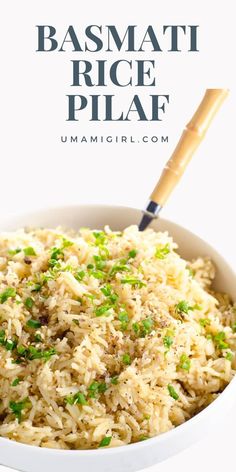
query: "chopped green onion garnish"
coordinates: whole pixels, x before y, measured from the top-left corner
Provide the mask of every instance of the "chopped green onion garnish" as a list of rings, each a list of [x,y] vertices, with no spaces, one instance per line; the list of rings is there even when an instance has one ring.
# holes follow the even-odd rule
[[[60,248],[64,249],[73,245],[74,244],[73,242],[66,239],[67,238],[62,237],[62,247]]]
[[[50,252],[51,252],[50,258],[48,262],[49,266],[55,268],[53,267],[58,267],[59,269],[59,257],[63,256],[64,255],[62,249],[57,247],[53,247]]]
[[[138,323],[138,322],[133,323],[132,327],[135,333],[138,337],[144,337],[149,334],[152,330],[154,322],[153,321],[151,318],[147,318],[145,319]]]
[[[111,305],[109,304],[104,304],[106,305],[102,305],[95,309],[95,315],[98,317],[105,315],[106,316],[110,314],[109,311],[111,309]]]
[[[179,368],[180,367],[182,369],[187,371],[188,372],[189,372],[191,364],[191,362],[189,358],[186,354],[182,354],[180,358]]]
[[[127,353],[123,355],[122,358],[122,362],[126,365],[130,365],[131,363],[131,358],[129,354]]]
[[[199,318],[199,323],[202,327],[206,328],[205,327],[210,325],[211,323],[209,319],[205,319],[201,318],[200,320]]]
[[[11,386],[15,387],[16,386],[19,384],[20,380],[19,378],[15,378],[11,384]]]
[[[78,271],[75,275],[76,280],[81,281],[82,281],[86,274],[85,275],[85,271],[81,270],[83,271]]]
[[[12,351],[16,348],[17,344],[17,343],[14,339],[14,341],[10,339],[7,339],[5,342],[5,347],[7,351]]]
[[[19,253],[20,251],[21,253],[21,249],[19,248],[15,248],[17,249],[10,249],[8,250],[8,254],[13,256]]]
[[[169,349],[173,343],[173,338],[168,335],[164,336],[163,341],[163,345],[164,343],[165,348]]]
[[[41,290],[42,286],[41,284],[37,283],[35,284],[34,284],[31,290],[33,292],[37,292]]]
[[[109,274],[111,277],[115,275],[116,273],[125,272],[129,272],[130,270],[128,266],[126,264],[126,260],[125,262],[119,261],[121,262],[116,263],[112,268]]]
[[[9,287],[5,289],[0,295],[0,303],[2,304],[6,302],[8,298],[14,298],[16,295],[16,290],[13,288],[11,287]]]
[[[110,285],[108,284],[105,285],[105,286],[100,289],[104,296],[108,297],[112,294],[112,290]]]
[[[141,288],[147,285],[138,279],[134,278],[124,278],[126,279],[121,279],[121,283],[124,284],[129,284],[133,286],[135,286],[139,288]]]
[[[129,258],[135,258],[138,252],[138,251],[134,249],[128,252],[130,253],[128,254]]]
[[[103,279],[105,277],[105,273],[102,271],[98,270],[94,270],[90,272],[90,275],[97,279]]]
[[[103,393],[107,390],[107,386],[105,382],[102,382],[100,383],[96,381],[95,381],[93,382],[92,382],[88,389],[89,393],[88,395],[90,398],[94,398],[99,394]]]
[[[21,345],[17,345],[17,351],[20,357],[22,357],[29,360],[42,359],[46,361],[50,360],[51,357],[56,354],[56,350],[53,348],[51,348],[47,350],[42,350],[38,349],[31,345],[27,348]]]
[[[226,349],[229,347],[228,343],[225,342],[225,338],[226,338],[225,332],[221,331],[223,332],[220,332],[216,335],[214,336],[214,340],[216,344],[216,347],[221,350]]]
[[[36,256],[36,253],[33,247],[30,246],[23,249],[25,255],[28,256]]]
[[[10,409],[15,416],[18,420],[18,422],[20,422],[22,417],[22,413],[24,409],[29,408],[31,405],[31,403],[28,398],[27,398],[20,402],[18,402],[10,401],[9,406]]]
[[[170,252],[170,247],[168,243],[165,245],[159,245],[156,250],[155,255],[156,258],[161,259],[163,260]]]
[[[194,307],[191,307],[187,301],[183,300],[181,301],[175,306],[175,310],[178,314],[182,314],[183,313],[188,314],[189,311],[194,309],[192,308]]]
[[[227,352],[226,357],[227,360],[232,361],[233,357],[233,353],[231,352]]]
[[[29,309],[31,309],[33,307],[34,301],[31,297],[27,297],[29,298],[26,298],[25,302],[25,306]]]
[[[104,447],[109,446],[110,442],[111,442],[112,436],[107,436],[103,438],[100,443],[98,447]]]
[[[41,325],[40,321],[32,319],[31,319],[29,320],[28,320],[26,324],[27,324],[27,326],[31,328],[36,329],[41,327]]]
[[[107,241],[107,239],[106,234],[102,231],[95,231],[94,230],[93,235],[95,239],[95,245],[100,246],[100,245],[104,245]]]
[[[8,339],[7,340],[6,335],[4,330],[1,330],[0,333],[0,345],[2,345],[8,351],[12,351],[16,348],[17,344],[17,343],[16,339],[12,340],[13,339]]]
[[[97,270],[102,270],[104,269],[106,265],[106,261],[100,256],[98,255],[94,255],[93,258],[95,262],[95,266]]]
[[[78,392],[72,396],[70,396],[66,397],[66,403],[70,404],[71,405],[78,404],[82,405],[86,405],[87,403],[86,399],[83,393],[79,392]]]
[[[118,380],[119,376],[117,375],[112,377],[111,377],[110,381],[111,379],[111,384],[116,385],[118,384]]]
[[[179,399],[179,395],[178,394],[172,385],[168,384],[168,390],[170,395],[174,400],[178,400]]]
[[[126,330],[128,325],[129,319],[128,313],[125,311],[123,311],[119,313],[118,318],[121,323],[121,328],[122,330]]]
[[[34,340],[35,338],[35,342],[40,343],[38,342],[42,342],[42,338],[40,334],[38,333],[36,334]]]

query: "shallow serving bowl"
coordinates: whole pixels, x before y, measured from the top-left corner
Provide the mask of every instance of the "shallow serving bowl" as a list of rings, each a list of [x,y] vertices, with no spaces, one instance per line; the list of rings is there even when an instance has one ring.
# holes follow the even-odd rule
[[[168,458],[187,447],[215,429],[220,420],[232,406],[236,397],[236,378],[234,378],[221,395],[209,406],[200,413],[182,425],[162,435],[137,443],[121,447],[95,450],[83,450],[73,451],[48,449],[25,445],[0,437],[0,464],[26,472],[37,472],[53,470],[60,472],[68,471],[73,472],[89,472],[95,470],[99,472],[130,472],[142,469]],[[51,227],[62,226],[77,229],[82,226],[98,229],[102,229],[108,223],[113,230],[120,230],[131,224],[137,224],[140,219],[140,210],[129,208],[97,205],[98,206],[77,206],[48,209],[10,219],[0,220],[0,231],[11,230],[26,226]],[[217,274],[214,285],[216,289],[227,292],[236,302],[236,276],[233,271],[223,258],[209,245],[198,237],[182,227],[163,219],[158,219],[151,225],[154,229],[162,231],[168,230],[178,244],[180,254],[188,260],[198,256],[209,256],[217,267]]]

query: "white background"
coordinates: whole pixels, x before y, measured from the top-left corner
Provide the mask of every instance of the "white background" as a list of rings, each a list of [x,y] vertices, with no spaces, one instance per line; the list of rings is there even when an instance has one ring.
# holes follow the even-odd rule
[[[163,211],[163,215],[187,227],[214,245],[236,267],[235,240],[235,102],[234,17],[233,1],[174,1],[116,2],[91,0],[87,3],[68,0],[64,2],[42,0],[37,2],[9,0],[2,5],[1,20],[1,139],[0,196],[1,214],[13,214],[48,206],[75,203],[107,203],[143,207],[182,131],[202,97],[205,88],[224,87],[230,88],[230,94],[211,127],[206,138],[194,157],[181,182]],[[90,123],[85,115],[81,115],[81,121],[74,124],[66,122],[67,109],[65,95],[73,92],[70,86],[72,74],[70,59],[142,59],[157,59],[157,87],[137,90],[143,98],[144,105],[148,106],[148,94],[170,94],[170,103],[162,123],[133,121],[129,123]],[[36,24],[52,24],[58,29],[58,40],[62,41],[69,24],[73,24],[82,40],[84,26],[92,24],[102,25],[115,24],[123,33],[129,24],[137,24],[142,37],[148,24],[152,24],[160,33],[160,44],[166,49],[168,41],[161,36],[162,25],[179,24],[199,24],[199,53],[158,53],[154,55],[147,51],[141,58],[138,54],[121,53],[108,56],[102,52],[88,56],[83,53],[36,53],[37,43]],[[170,472],[174,470],[191,471],[210,468],[217,472],[230,466],[234,460],[234,445],[236,412],[232,412],[232,416],[225,419],[213,438],[205,438],[202,442],[151,470],[161,472]],[[61,144],[60,136],[70,134],[82,136],[99,135],[169,135],[169,144]],[[126,111],[136,90],[114,88],[110,86],[104,89],[83,90],[83,95],[111,93],[116,94],[116,108]]]

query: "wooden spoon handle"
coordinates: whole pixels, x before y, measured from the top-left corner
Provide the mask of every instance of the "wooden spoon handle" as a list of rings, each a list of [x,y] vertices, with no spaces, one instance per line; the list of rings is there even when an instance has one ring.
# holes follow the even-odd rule
[[[204,137],[207,130],[213,118],[228,94],[228,89],[207,89],[203,98],[197,110],[183,132],[181,137],[171,157],[168,161],[155,188],[152,193],[150,199],[151,200],[163,206],[174,188],[183,174],[195,151]]]

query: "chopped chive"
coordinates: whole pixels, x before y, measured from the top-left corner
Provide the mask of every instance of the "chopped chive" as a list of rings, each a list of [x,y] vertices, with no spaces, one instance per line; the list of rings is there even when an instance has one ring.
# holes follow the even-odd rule
[[[66,397],[66,403],[70,404],[71,405],[78,404],[82,405],[86,405],[87,403],[86,399],[83,393],[79,392],[78,391],[75,395]]]
[[[52,247],[50,251],[50,257],[48,261],[49,267],[57,269],[58,268],[60,268],[60,263],[59,258],[61,258],[64,254],[61,248],[56,247]]]
[[[110,382],[111,380],[111,384],[116,385],[118,384],[118,380],[119,376],[117,375],[112,377],[111,376]]]
[[[62,249],[64,249],[73,245],[74,243],[72,241],[65,239],[67,238],[62,237]]]
[[[227,360],[232,361],[233,357],[233,353],[231,352],[227,352],[226,357]]]
[[[33,307],[34,301],[31,297],[27,297],[29,298],[26,298],[25,302],[25,306],[29,309],[31,309]]]
[[[83,271],[78,271],[75,275],[76,280],[78,281],[82,281],[86,274],[85,275],[85,271],[81,270]]]
[[[121,261],[113,265],[113,267],[111,269],[109,274],[111,277],[120,272],[129,272],[130,270],[126,263],[126,262]]]
[[[105,277],[105,273],[103,271],[99,270],[91,270],[90,273],[90,275],[97,279],[103,279]]]
[[[27,348],[21,345],[17,345],[17,352],[19,356],[29,360],[42,359],[46,362],[49,361],[52,356],[56,354],[56,350],[53,348],[51,348],[47,350],[42,350],[38,349],[34,346],[31,345]]]
[[[18,378],[16,378],[12,381],[11,386],[13,386],[14,387],[18,385],[20,381],[20,379]]]
[[[112,294],[112,290],[110,285],[108,284],[105,285],[105,286],[100,289],[104,296],[108,297]]]
[[[28,323],[26,323],[28,327],[35,329],[37,329],[41,327],[41,325],[40,321],[32,319],[31,319],[26,322]]]
[[[23,347],[25,346],[19,345],[18,344],[17,349],[18,354],[20,354],[22,356],[26,353],[27,349],[28,348]]]
[[[17,249],[10,249],[8,250],[8,254],[13,256],[19,253],[20,251],[21,253],[21,249],[19,248],[15,248]]]
[[[164,347],[168,349],[170,348],[173,343],[173,338],[168,335],[166,335],[165,337],[164,335],[163,341]]]
[[[14,298],[16,295],[16,290],[14,288],[10,287],[6,288],[0,295],[0,303],[2,304],[6,302],[8,298]]]
[[[5,330],[0,330],[0,345],[4,345],[5,343],[6,334],[5,336]]]
[[[23,410],[30,407],[31,405],[31,403],[28,398],[25,398],[23,401],[19,402],[10,401],[9,406],[10,409],[17,419],[19,423],[21,421],[22,415]]]
[[[40,343],[38,342],[42,342],[42,338],[40,334],[38,333],[36,334],[34,340],[35,338],[35,342]]]
[[[37,283],[33,285],[31,291],[33,292],[37,292],[41,290],[42,286],[41,284]]]
[[[202,307],[198,304],[197,303],[195,304],[189,309],[194,310],[202,310]]]
[[[28,256],[36,256],[36,253],[33,247],[30,246],[23,249],[25,255]]]
[[[141,288],[147,285],[138,279],[134,278],[123,278],[125,279],[121,279],[121,283],[124,284],[130,284],[131,286],[135,286],[139,288]]]
[[[178,400],[179,399],[179,395],[178,394],[174,388],[171,384],[168,384],[168,390],[170,395],[174,400]]]
[[[129,354],[127,353],[125,353],[122,357],[122,362],[126,365],[130,365],[131,363],[131,358]]]
[[[223,331],[218,333],[214,336],[214,340],[216,344],[216,347],[221,350],[226,349],[229,347],[228,343],[225,342],[225,337],[226,339],[225,331],[224,333]]]
[[[188,372],[189,372],[191,364],[191,362],[189,358],[186,354],[182,354],[180,358],[179,368],[180,367],[182,369],[187,371]]]
[[[109,446],[110,442],[111,442],[112,436],[107,436],[103,438],[100,443],[98,447],[104,447]]]
[[[151,318],[147,318],[143,320],[142,319],[142,324],[144,328],[146,334],[150,333],[151,330],[153,325],[153,320]]]
[[[156,250],[155,255],[155,257],[162,260],[166,258],[166,257],[170,252],[170,247],[168,243],[165,245],[159,245]]]
[[[188,314],[189,311],[194,309],[192,308],[194,307],[191,307],[187,301],[183,300],[181,301],[175,306],[175,310],[178,314],[182,314],[183,313]]]
[[[125,311],[123,311],[119,313],[118,318],[118,319],[121,323],[121,328],[122,330],[126,330],[128,326],[129,321],[129,317],[127,312]]]
[[[10,339],[7,339],[5,342],[5,347],[7,351],[12,351],[16,348],[17,344],[17,343],[14,339],[14,341]]]
[[[206,328],[205,327],[210,325],[211,323],[209,319],[206,319],[203,318],[199,319],[199,323],[202,327]]]
[[[97,270],[102,270],[104,269],[106,265],[106,261],[102,257],[98,255],[94,255],[93,258],[95,262],[95,266]]]
[[[108,313],[111,308],[111,306],[109,305],[103,305],[99,306],[99,307],[95,309],[95,315],[98,317],[105,315],[109,315],[109,313]]]
[[[153,321],[151,318],[147,318],[143,320],[140,323],[136,322],[132,324],[132,327],[136,335],[137,336],[141,338],[144,337],[149,334],[152,330],[154,322]]]
[[[103,393],[107,390],[107,386],[105,382],[102,382],[100,383],[96,381],[95,381],[91,383],[88,389],[89,393],[88,395],[90,398],[94,398],[99,394]]]
[[[95,239],[95,245],[100,246],[100,245],[104,245],[107,241],[107,239],[106,234],[102,231],[95,231],[94,230],[93,235]]]
[[[128,254],[129,258],[135,258],[138,252],[138,251],[134,249],[128,252],[130,253]]]

